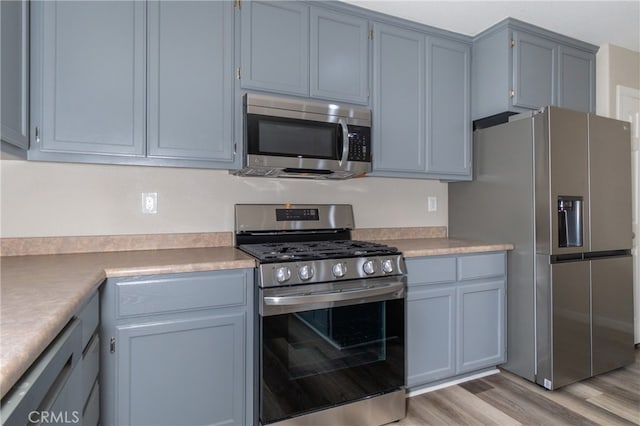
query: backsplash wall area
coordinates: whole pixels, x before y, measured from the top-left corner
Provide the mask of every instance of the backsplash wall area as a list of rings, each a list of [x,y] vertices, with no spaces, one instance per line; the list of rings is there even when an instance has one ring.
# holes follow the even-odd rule
[[[435,226],[447,226],[447,184],[432,180],[365,177],[344,181],[310,181],[299,179],[240,178],[218,170],[32,162],[16,159],[4,153],[0,165],[1,186],[0,211],[0,237],[8,238],[31,237],[214,232],[231,232],[234,225],[233,206],[237,203],[345,203],[354,205],[356,227],[363,228]],[[158,192],[158,213],[154,215],[141,214],[141,192]],[[430,195],[437,197],[437,212],[427,212],[427,199]]]

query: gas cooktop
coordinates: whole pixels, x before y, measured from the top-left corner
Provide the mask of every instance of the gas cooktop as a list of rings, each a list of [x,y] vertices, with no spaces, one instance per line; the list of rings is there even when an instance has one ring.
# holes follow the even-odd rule
[[[235,231],[236,247],[256,258],[258,262],[257,286],[261,287],[284,286],[292,286],[302,284],[331,284],[339,281],[379,279],[405,275],[406,269],[402,255],[396,247],[391,247],[380,243],[352,240],[350,231],[354,226],[352,205],[311,204],[295,205],[240,204],[235,207]]]
[[[263,263],[281,262],[288,261],[297,261],[344,258],[398,254],[399,252],[397,248],[377,243],[363,241],[349,240],[331,240],[329,241],[320,241],[273,243],[251,244],[246,244],[238,246],[238,248],[253,256]]]

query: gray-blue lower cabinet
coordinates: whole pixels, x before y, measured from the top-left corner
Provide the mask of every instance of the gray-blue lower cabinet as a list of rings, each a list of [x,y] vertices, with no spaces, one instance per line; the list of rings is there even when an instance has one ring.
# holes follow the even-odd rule
[[[96,292],[79,310],[75,316],[44,351],[2,400],[0,411],[0,419],[3,425],[34,424],[81,424],[85,426],[96,426],[99,421],[99,403],[97,399],[99,392],[98,373],[99,369],[97,328],[99,319],[98,296]]]
[[[81,324],[82,357],[80,361],[79,369],[81,373],[81,399],[82,406],[81,417],[83,426],[95,426],[99,424],[99,398],[100,386],[98,378],[100,365],[99,356],[100,341],[98,333],[99,315],[99,296],[97,291],[82,308],[77,316]]]
[[[109,279],[102,289],[101,348],[102,363],[101,376],[101,424],[106,425],[220,425],[243,425],[252,423],[253,363],[252,348],[252,292],[253,270],[249,269],[230,270],[115,279]]]
[[[407,336],[408,356],[409,360],[407,368],[407,384],[409,388],[444,378],[454,376],[456,367],[455,350],[455,314],[456,306],[455,302],[456,290],[453,286],[444,286],[446,287],[409,289],[407,300],[407,313],[408,319]]]
[[[3,398],[0,410],[0,417],[2,425],[47,424],[78,423],[82,422],[82,369],[79,365],[82,352],[82,340],[81,321],[73,318],[14,386]]]
[[[506,361],[505,322],[506,253],[501,252],[453,256],[438,256],[406,259],[408,272],[407,315],[407,386],[411,391],[427,385],[494,367]]]
[[[505,307],[505,279],[499,276],[497,280],[483,281],[477,283],[460,285],[457,289],[457,343],[456,373],[460,374],[500,364],[505,361],[504,319]]]

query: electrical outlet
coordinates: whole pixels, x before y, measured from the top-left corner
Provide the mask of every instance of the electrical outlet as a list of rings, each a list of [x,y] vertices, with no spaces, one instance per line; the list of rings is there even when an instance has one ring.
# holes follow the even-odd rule
[[[433,196],[429,196],[427,199],[428,203],[428,212],[436,212],[437,210],[437,197]]]
[[[142,193],[141,200],[142,204],[141,209],[143,214],[157,214],[157,192],[153,192],[149,193]]]

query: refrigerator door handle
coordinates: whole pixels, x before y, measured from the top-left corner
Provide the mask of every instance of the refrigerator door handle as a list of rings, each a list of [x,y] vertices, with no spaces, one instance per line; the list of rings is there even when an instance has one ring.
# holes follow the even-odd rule
[[[570,254],[555,255],[551,255],[549,260],[551,264],[580,261],[584,260],[584,254],[582,253],[568,253]]]
[[[618,257],[631,256],[631,249],[622,249],[620,250],[613,250],[593,252],[584,253],[585,260],[594,259],[614,257]]]

